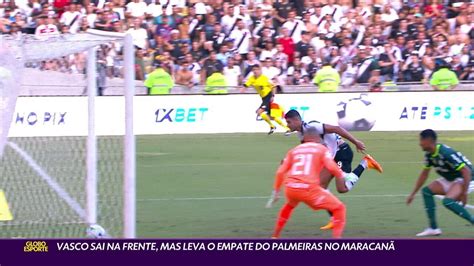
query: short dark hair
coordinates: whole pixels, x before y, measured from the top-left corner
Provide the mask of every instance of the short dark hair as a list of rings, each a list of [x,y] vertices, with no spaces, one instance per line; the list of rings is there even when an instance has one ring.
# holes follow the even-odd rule
[[[431,139],[435,141],[437,140],[437,135],[435,131],[431,129],[427,129],[420,132],[420,135],[421,139]]]
[[[290,118],[296,118],[301,120],[301,116],[299,112],[297,110],[291,109],[293,110],[289,110],[285,115],[285,119]]]

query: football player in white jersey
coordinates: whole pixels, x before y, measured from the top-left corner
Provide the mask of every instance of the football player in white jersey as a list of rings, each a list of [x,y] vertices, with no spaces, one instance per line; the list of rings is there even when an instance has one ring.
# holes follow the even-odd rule
[[[365,154],[359,165],[352,171],[353,152],[348,143],[343,140],[346,139],[355,145],[359,152],[365,152],[366,148],[364,143],[356,138],[351,133],[340,127],[322,123],[317,121],[311,121],[307,122],[303,121],[298,111],[294,110],[290,110],[284,116],[291,131],[297,131],[301,142],[303,139],[303,135],[306,129],[311,127],[315,128],[320,135],[323,143],[327,146],[335,161],[342,170],[347,173],[351,173],[346,178],[346,185],[345,189],[338,189],[338,192],[345,193],[351,190],[355,185],[359,179],[363,171],[367,168],[376,170],[382,174],[383,169],[379,163],[369,155]],[[320,177],[321,187],[327,188],[333,177],[328,171],[323,171]],[[332,222],[330,222],[325,226],[320,228],[324,230],[332,229]]]

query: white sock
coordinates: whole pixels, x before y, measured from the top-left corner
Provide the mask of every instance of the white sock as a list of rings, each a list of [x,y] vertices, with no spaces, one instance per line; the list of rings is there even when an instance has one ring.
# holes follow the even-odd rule
[[[365,169],[367,169],[368,165],[368,164],[367,160],[363,159],[362,161],[361,159],[360,165]]]
[[[360,178],[353,173],[348,173],[345,178],[345,182],[346,188],[350,191],[355,186],[359,179]]]

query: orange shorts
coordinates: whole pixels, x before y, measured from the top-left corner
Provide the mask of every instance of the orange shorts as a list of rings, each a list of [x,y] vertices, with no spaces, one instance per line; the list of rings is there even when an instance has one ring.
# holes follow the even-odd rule
[[[307,187],[286,187],[286,194],[287,200],[289,205],[296,207],[300,202],[304,203],[314,210],[319,210],[323,209],[331,211],[339,208],[344,205],[339,199],[330,192],[324,189],[317,185],[311,185]]]

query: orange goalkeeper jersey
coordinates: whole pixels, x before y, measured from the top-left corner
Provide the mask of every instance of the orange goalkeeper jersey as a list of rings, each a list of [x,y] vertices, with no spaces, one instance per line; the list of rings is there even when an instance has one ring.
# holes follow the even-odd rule
[[[301,144],[290,150],[277,171],[275,183],[275,189],[278,191],[284,181],[285,184],[292,183],[296,183],[310,185],[320,185],[320,174],[323,168],[327,168],[333,175],[339,178],[343,177],[344,174],[335,162],[327,147],[319,143],[310,142]]]

